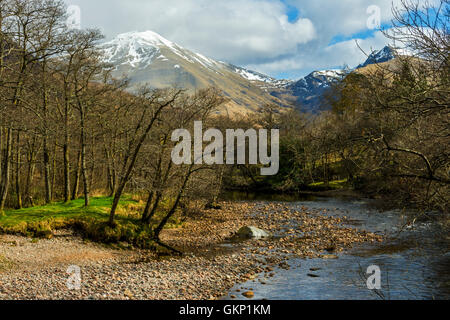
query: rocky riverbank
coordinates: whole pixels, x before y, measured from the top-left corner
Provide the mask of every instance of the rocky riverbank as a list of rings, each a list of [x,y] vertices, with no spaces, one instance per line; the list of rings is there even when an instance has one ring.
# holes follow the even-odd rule
[[[186,253],[183,257],[161,257],[150,251],[114,248],[83,241],[81,237],[69,230],[58,231],[50,240],[37,240],[8,235],[0,235],[0,299],[189,299],[217,299],[225,295],[235,284],[255,278],[256,274],[264,273],[265,277],[271,277],[275,267],[289,268],[288,259],[292,257],[336,259],[340,253],[356,243],[382,241],[381,236],[347,227],[345,218],[332,218],[324,210],[294,209],[290,204],[255,202],[223,202],[220,210],[205,210],[188,217],[181,228],[164,231],[162,238],[164,242]],[[240,242],[227,241],[243,226],[255,226],[274,234],[275,238]],[[81,271],[81,286],[79,290],[69,290],[66,283],[70,275],[66,273],[68,266],[78,266]]]

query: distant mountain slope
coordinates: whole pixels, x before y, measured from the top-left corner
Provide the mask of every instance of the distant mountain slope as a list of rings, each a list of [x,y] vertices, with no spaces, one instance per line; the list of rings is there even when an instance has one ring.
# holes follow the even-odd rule
[[[303,78],[287,86],[282,90],[272,92],[273,96],[282,97],[289,97],[298,108],[305,111],[313,112],[317,112],[322,108],[326,108],[326,101],[323,99],[326,94],[332,87],[334,83],[341,80],[345,77],[346,71],[344,70],[325,70],[321,71],[315,71]],[[363,64],[352,70],[348,70],[348,72],[362,69],[374,64],[385,63],[395,58],[395,51],[387,46],[381,50],[373,52]]]
[[[101,46],[104,52],[106,62],[111,63],[115,68],[114,74],[118,77],[126,75],[130,78],[133,88],[146,83],[155,88],[163,88],[175,86],[192,91],[212,86],[219,88],[230,101],[227,106],[227,111],[231,113],[246,114],[258,112],[264,104],[277,104],[282,108],[293,105],[304,111],[317,112],[324,106],[324,97],[336,81],[340,81],[345,75],[344,70],[331,70],[315,71],[298,81],[284,80],[279,80],[260,73],[227,63],[214,60],[184,48],[151,31],[144,32],[131,32],[120,35]],[[355,70],[361,69],[374,64],[387,62],[395,58],[395,53],[390,47],[386,47],[381,50],[373,52],[364,63],[358,66]]]
[[[322,71],[316,71],[303,78],[287,87],[287,89],[291,91],[292,96],[296,98],[296,101],[302,110],[309,111],[318,111],[321,107],[323,98],[325,94],[332,86],[335,82],[342,80],[345,74],[343,70],[326,70]]]
[[[114,74],[117,76],[126,75],[130,78],[132,86],[136,87],[145,83],[155,88],[163,88],[173,86],[193,90],[214,86],[218,87],[231,100],[227,107],[229,112],[236,113],[251,113],[257,111],[264,105],[268,103],[274,103],[283,107],[285,103],[265,90],[264,85],[279,86],[288,81],[280,81],[258,73],[223,62],[219,62],[188,50],[174,43],[151,31],[145,32],[133,32],[120,35],[111,41],[100,46],[104,51],[106,62],[110,63],[116,67]]]

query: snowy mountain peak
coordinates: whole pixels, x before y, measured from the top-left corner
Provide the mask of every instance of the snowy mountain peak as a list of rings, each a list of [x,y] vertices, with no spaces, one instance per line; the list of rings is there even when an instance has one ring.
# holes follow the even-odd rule
[[[133,68],[142,70],[148,67],[156,61],[167,62],[174,60],[169,57],[175,55],[179,58],[185,62],[193,64],[199,64],[203,67],[218,72],[217,67],[222,64],[217,62],[202,55],[188,50],[152,31],[147,31],[143,32],[130,32],[118,35],[115,39],[103,44],[101,47],[104,53],[105,61],[116,66],[128,66]],[[180,67],[178,63],[171,67],[178,68]]]
[[[160,35],[152,31],[147,31],[141,32],[133,31],[135,32],[130,32],[118,35],[116,40],[123,43],[138,42],[142,42],[146,43],[150,45],[158,46],[163,45],[169,46],[174,46],[174,43],[166,39]]]
[[[217,74],[222,74],[224,68],[236,74],[249,81],[259,83],[264,90],[266,85],[270,87],[284,87],[291,83],[287,80],[278,80],[263,74],[226,63],[213,60],[201,54],[188,50],[152,31],[139,32],[135,31],[118,35],[115,39],[103,44],[101,47],[103,50],[106,62],[114,65],[118,70],[120,66],[123,68],[132,68],[136,70],[144,70],[158,62],[172,63],[171,67],[182,72],[183,64],[195,65],[213,72]]]
[[[386,62],[391,60],[395,58],[396,53],[395,50],[388,46],[385,46],[384,48],[378,51],[375,51],[371,53],[366,61],[362,64],[357,67],[358,68],[356,69],[365,67],[369,65],[374,64]]]
[[[327,70],[317,71],[313,72],[309,75],[306,77],[312,77],[319,78],[321,77],[327,80],[334,79],[340,79],[344,75],[344,71],[340,69],[334,69],[332,70]]]
[[[111,63],[117,66],[122,65],[128,65],[135,68],[145,68],[153,62],[154,60],[159,59],[163,61],[167,60],[165,56],[161,54],[161,48],[166,48],[179,55],[182,55],[181,51],[183,50],[181,47],[152,31],[146,31],[144,32],[130,32],[119,35],[111,41],[104,43],[101,47],[103,50],[106,62]]]

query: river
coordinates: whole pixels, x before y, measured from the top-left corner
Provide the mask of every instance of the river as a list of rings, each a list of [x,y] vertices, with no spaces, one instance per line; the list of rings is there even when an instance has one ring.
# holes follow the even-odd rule
[[[339,259],[334,260],[314,259],[289,259],[290,270],[275,269],[275,277],[268,279],[257,279],[235,286],[225,298],[230,300],[232,296],[245,300],[241,293],[246,290],[252,290],[255,294],[254,299],[283,300],[358,300],[365,299],[406,300],[413,299],[426,300],[450,298],[450,236],[444,233],[440,222],[416,221],[412,224],[407,224],[411,219],[412,212],[403,212],[398,210],[382,211],[375,208],[372,200],[340,198],[318,198],[311,196],[293,198],[288,196],[276,196],[231,194],[228,199],[267,202],[273,201],[286,203],[293,208],[327,209],[328,214],[332,216],[345,216],[350,218],[351,227],[388,235],[388,240],[382,243],[358,245],[343,254],[339,254]],[[381,290],[369,290],[367,284],[367,270],[368,266],[378,266],[381,271]]]

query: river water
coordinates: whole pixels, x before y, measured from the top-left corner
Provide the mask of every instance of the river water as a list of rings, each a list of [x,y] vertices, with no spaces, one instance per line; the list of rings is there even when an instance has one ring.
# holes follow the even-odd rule
[[[275,269],[275,277],[263,280],[266,284],[259,283],[263,277],[236,286],[229,292],[228,299],[233,295],[243,300],[242,292],[251,289],[255,294],[254,299],[285,300],[320,300],[375,299],[396,300],[417,299],[421,300],[450,299],[450,235],[444,233],[440,223],[427,221],[410,223],[412,214],[399,211],[380,211],[375,209],[371,200],[354,200],[334,198],[315,198],[310,196],[295,200],[286,196],[282,198],[250,195],[244,199],[267,202],[274,201],[287,203],[293,208],[307,207],[312,210],[317,209],[328,209],[329,216],[345,216],[350,218],[351,227],[388,235],[389,239],[383,243],[357,245],[352,249],[342,254],[335,260],[313,259],[292,259],[288,261],[291,269]],[[367,284],[367,268],[374,265],[381,269],[381,290],[369,290]],[[239,197],[243,200],[242,196],[233,195],[233,201]]]

